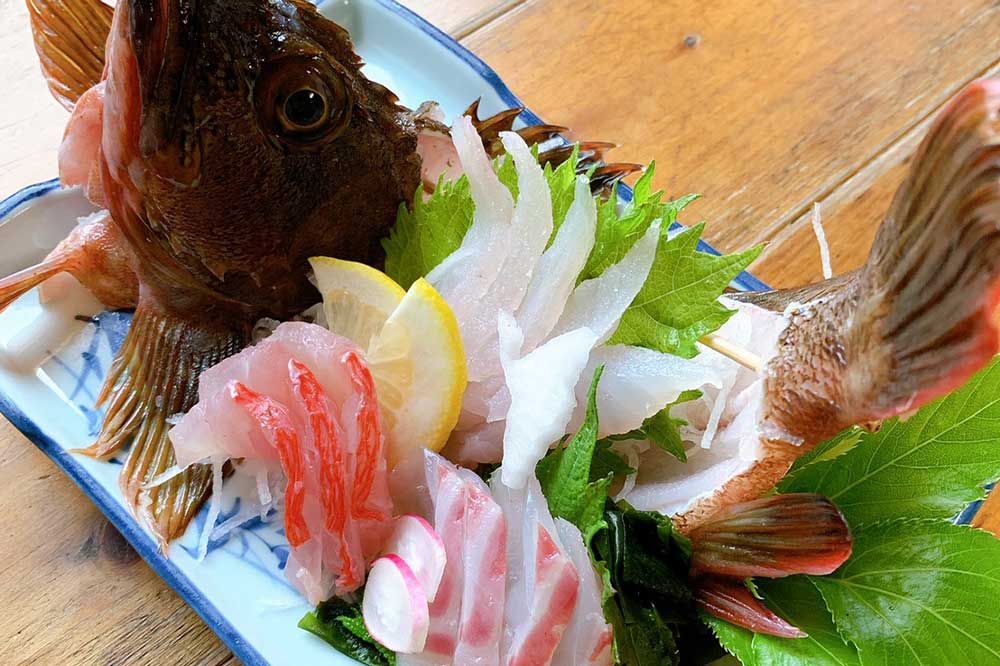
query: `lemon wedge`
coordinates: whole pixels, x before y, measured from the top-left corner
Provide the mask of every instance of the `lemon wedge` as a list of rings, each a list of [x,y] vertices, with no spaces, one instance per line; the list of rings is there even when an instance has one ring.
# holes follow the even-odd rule
[[[393,466],[414,449],[423,447],[440,452],[457,422],[467,381],[466,360],[456,318],[448,304],[426,280],[420,278],[406,292],[383,273],[364,264],[328,258],[315,258],[311,260],[322,296],[328,325],[331,330],[352,340],[366,351],[366,359],[375,383],[388,449],[389,465]]]
[[[317,287],[322,295],[327,326],[330,330],[351,340],[365,350],[369,349],[372,339],[381,329],[392,312],[404,298],[406,292],[394,281],[382,272],[365,264],[326,257],[315,257],[310,260],[314,273]]]

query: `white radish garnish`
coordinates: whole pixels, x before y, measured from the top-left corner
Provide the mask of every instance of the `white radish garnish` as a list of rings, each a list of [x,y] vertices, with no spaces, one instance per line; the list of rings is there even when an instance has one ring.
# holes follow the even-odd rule
[[[402,653],[416,653],[423,650],[427,638],[429,623],[428,601],[421,583],[405,561],[397,555],[391,554],[377,559],[371,568],[362,604],[362,612],[365,625],[373,639],[392,651]]]
[[[424,518],[414,515],[405,515],[397,518],[393,532],[384,549],[385,553],[397,555],[403,559],[420,582],[423,588],[428,602],[434,602],[447,559],[443,540]]]

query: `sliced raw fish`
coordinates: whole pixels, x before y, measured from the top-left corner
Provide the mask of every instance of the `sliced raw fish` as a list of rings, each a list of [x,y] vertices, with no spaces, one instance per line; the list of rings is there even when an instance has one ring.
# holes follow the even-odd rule
[[[501,470],[503,482],[513,488],[521,488],[533,474],[536,465],[550,447],[564,434],[576,404],[575,389],[598,335],[586,327],[574,330],[548,341],[525,356],[520,356],[523,337],[513,317],[503,312],[500,324],[501,359],[511,399],[503,441],[503,463]]]
[[[606,622],[602,607],[603,583],[593,566],[588,549],[578,528],[564,519],[557,518],[555,522],[560,543],[576,568],[579,581],[576,606],[551,663],[555,666],[613,666],[612,643],[613,637],[611,625]]]
[[[510,489],[495,475],[491,485],[495,498],[502,508],[510,530],[507,552],[508,561],[507,598],[503,642],[503,664],[511,666],[546,666],[551,660],[573,615],[577,600],[579,581],[575,566],[560,544],[556,528],[537,480],[533,476],[523,489]]]

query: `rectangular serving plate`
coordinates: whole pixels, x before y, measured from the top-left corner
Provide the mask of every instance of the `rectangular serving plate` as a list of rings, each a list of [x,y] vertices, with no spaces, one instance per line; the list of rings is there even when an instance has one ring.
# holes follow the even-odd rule
[[[285,580],[282,570],[288,548],[279,524],[254,521],[224,543],[212,543],[204,561],[197,560],[197,541],[207,515],[204,509],[189,532],[163,555],[150,535],[136,523],[123,502],[116,483],[121,461],[101,462],[67,452],[92,443],[102,416],[93,404],[111,360],[128,329],[130,313],[101,311],[98,304],[74,298],[43,310],[34,291],[0,314],[0,411],[78,484],[148,563],[204,620],[247,666],[298,666],[302,664],[350,664],[355,662],[295,626],[309,607]],[[449,118],[460,114],[474,99],[481,98],[483,114],[523,105],[492,69],[441,31],[392,0],[333,0],[319,3],[320,10],[351,31],[358,51],[368,64],[364,72],[396,92],[404,105],[414,108],[428,98],[439,102]],[[56,180],[32,186],[0,202],[0,274],[8,274],[37,262],[69,232],[78,218],[94,211],[78,190],[60,190]],[[223,519],[234,516],[240,509],[239,496],[252,490],[229,481],[222,495]],[[765,284],[744,273],[732,285],[741,290],[765,289]],[[521,124],[542,122],[533,112],[523,112]],[[628,202],[631,191],[623,186],[619,195]],[[715,252],[706,244],[700,245],[704,251]]]

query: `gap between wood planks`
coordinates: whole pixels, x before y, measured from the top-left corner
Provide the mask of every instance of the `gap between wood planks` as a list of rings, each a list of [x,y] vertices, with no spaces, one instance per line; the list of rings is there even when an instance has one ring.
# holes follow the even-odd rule
[[[454,29],[451,36],[457,41],[461,41],[472,34],[486,27],[498,19],[510,13],[523,5],[528,3],[531,0],[509,0],[501,3],[489,10],[472,18],[466,22],[461,24]]]

